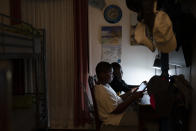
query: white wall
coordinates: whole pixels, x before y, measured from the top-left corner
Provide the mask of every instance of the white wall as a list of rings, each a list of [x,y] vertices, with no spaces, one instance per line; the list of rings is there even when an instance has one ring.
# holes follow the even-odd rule
[[[101,45],[100,40],[101,26],[114,26],[118,25],[122,26],[122,48],[121,63],[124,73],[124,77],[125,81],[129,84],[138,84],[144,80],[149,80],[154,74],[154,70],[152,66],[156,53],[151,52],[147,47],[141,46],[131,46],[130,43],[130,28],[131,22],[135,22],[136,20],[136,14],[128,9],[126,5],[125,0],[106,0],[106,4],[105,7],[106,7],[111,4],[115,4],[119,6],[121,8],[122,12],[122,18],[119,22],[115,24],[111,24],[105,21],[103,14],[104,10],[105,9],[102,10],[89,6],[89,34],[90,56],[90,74],[93,75],[95,74],[95,68],[97,63],[100,62],[101,58]]]

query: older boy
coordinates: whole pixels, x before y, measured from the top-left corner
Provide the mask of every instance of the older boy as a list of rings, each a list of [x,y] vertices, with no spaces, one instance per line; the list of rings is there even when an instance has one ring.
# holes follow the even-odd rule
[[[118,125],[133,126],[137,126],[138,124],[138,118],[137,111],[133,111],[135,110],[129,105],[132,105],[137,101],[143,96],[143,92],[136,92],[134,93],[128,92],[123,95],[119,96],[116,93],[111,87],[109,84],[112,81],[113,77],[113,70],[112,65],[107,62],[101,62],[97,64],[96,69],[96,73],[98,80],[97,84],[95,86],[95,97],[97,104],[99,116],[101,121],[106,125]]]

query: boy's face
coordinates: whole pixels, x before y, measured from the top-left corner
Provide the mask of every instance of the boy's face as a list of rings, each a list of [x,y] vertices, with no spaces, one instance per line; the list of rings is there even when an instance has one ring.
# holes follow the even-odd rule
[[[115,75],[118,79],[122,80],[122,78],[123,72],[121,68],[117,68],[114,73]]]
[[[104,84],[109,83],[113,80],[113,68],[112,68],[106,72],[102,72],[101,75],[103,83],[106,83]]]

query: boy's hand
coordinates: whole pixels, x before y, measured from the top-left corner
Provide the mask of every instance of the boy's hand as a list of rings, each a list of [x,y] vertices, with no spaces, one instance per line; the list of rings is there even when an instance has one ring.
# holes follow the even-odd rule
[[[147,85],[147,81],[143,81],[142,84],[143,82],[146,86]]]
[[[140,92],[134,92],[132,95],[133,99],[136,100],[140,100],[143,96],[143,91],[138,91]]]
[[[139,87],[136,87],[131,89],[131,93],[133,93],[137,91]]]

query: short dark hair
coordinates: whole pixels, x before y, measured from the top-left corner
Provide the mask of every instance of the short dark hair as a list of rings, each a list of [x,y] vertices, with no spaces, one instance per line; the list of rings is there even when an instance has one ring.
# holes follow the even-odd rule
[[[114,62],[111,64],[114,70],[120,69],[121,67],[121,65],[119,63],[115,62]]]
[[[104,61],[102,61],[98,63],[96,67],[96,73],[98,77],[100,73],[104,72],[104,73],[109,71],[112,67],[113,66],[109,63]]]

